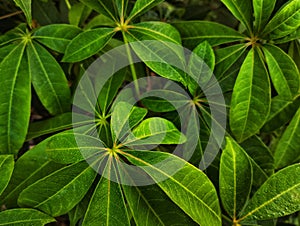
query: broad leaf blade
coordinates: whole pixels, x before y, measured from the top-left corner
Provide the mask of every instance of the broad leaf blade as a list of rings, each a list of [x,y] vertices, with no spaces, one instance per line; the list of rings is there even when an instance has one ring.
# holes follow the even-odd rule
[[[53,216],[59,216],[64,214],[71,210],[84,196],[88,190],[94,180],[96,173],[87,163],[86,160],[82,162],[76,163],[65,167],[39,180],[22,191],[19,197],[18,202],[19,206],[30,206],[41,210]],[[62,202],[65,205],[61,205]]]
[[[296,164],[285,168],[279,171],[270,177],[259,189],[254,195],[251,199],[243,212],[242,218],[239,220],[244,220],[241,222],[246,222],[253,219],[258,220],[265,220],[280,217],[291,214],[295,212],[300,210],[300,195],[299,197],[300,189],[300,164]]]
[[[209,226],[213,225],[217,226],[221,226],[220,208],[216,191],[213,185],[204,173],[190,164],[179,158],[168,153],[147,151],[125,151],[123,154],[129,161],[138,166],[140,166],[156,181],[158,185],[170,198],[177,205],[197,223],[203,226]]]
[[[144,13],[150,9],[157,5],[164,0],[137,0],[135,3],[133,8],[129,15],[128,20],[131,20]]]
[[[266,26],[263,32],[264,35],[268,35],[272,39],[278,39],[286,36],[295,31],[299,28],[300,24],[299,22],[300,20],[300,0],[290,0],[278,11]]]
[[[44,45],[60,53],[64,53],[67,46],[73,38],[75,38],[78,34],[82,32],[82,30],[78,27],[66,24],[50,24],[52,25],[43,26],[37,30],[36,31],[33,36],[34,40],[35,39]]]
[[[0,183],[0,196],[4,190],[7,186],[10,180],[14,167],[14,160],[13,155],[0,155],[0,176],[1,174]]]
[[[183,22],[176,22],[171,24],[176,27],[179,31],[181,35],[183,43],[187,48],[194,49],[201,41],[208,41],[209,45],[216,46],[222,44],[245,40],[246,37],[240,33],[229,27],[222,25],[218,23],[206,21],[187,21]]]
[[[55,219],[41,212],[34,209],[20,208],[16,208],[18,209],[11,209],[1,212],[0,213],[0,226],[4,225],[25,226],[38,226],[45,225],[49,223],[57,221]]]
[[[20,43],[3,59],[0,65],[0,71],[2,82],[2,89],[0,93],[0,99],[5,102],[0,105],[0,154],[16,154],[22,146],[25,139],[29,122],[30,112],[31,91],[30,76],[28,73],[28,64],[26,55],[24,56],[25,43]]]
[[[32,22],[31,7],[31,0],[14,0],[14,1],[18,7],[20,7],[24,13],[26,17],[28,25],[31,26],[32,26]]]
[[[272,0],[253,0],[254,16],[255,20],[254,21],[254,27],[256,32],[258,33],[264,28],[268,21],[274,9],[276,1]]]
[[[221,157],[220,166],[220,184],[220,194],[223,206],[227,213],[234,219],[236,219],[237,215],[243,208],[249,197],[252,185],[252,170],[251,163],[248,156],[242,148],[231,138],[227,137],[226,140],[226,144],[225,148],[222,153]]]
[[[65,112],[70,110],[71,100],[70,90],[68,86],[68,82],[62,69],[53,56],[45,49],[39,44],[34,42],[30,42],[27,47],[27,52],[29,63],[29,68],[30,74],[32,78],[32,83],[37,94],[40,100],[47,110],[53,115]]]
[[[250,0],[237,1],[235,0],[221,0],[236,18],[243,23],[243,25],[247,28],[248,32],[251,32],[252,31],[252,27],[251,23],[252,19],[252,1]]]
[[[265,45],[263,49],[268,67],[271,79],[274,86],[277,92],[281,97],[285,97],[288,100],[292,100],[299,93],[300,87],[300,75],[297,67],[293,60],[283,51],[279,48],[275,46],[271,45]]]
[[[275,167],[277,168],[281,168],[300,161],[300,156],[300,107],[289,124],[279,141],[276,148],[274,157],[275,159]]]
[[[271,97],[271,92],[270,83],[267,71],[257,49],[252,49],[248,54],[241,68],[237,79],[234,88],[231,101],[230,118],[230,124],[231,130],[239,142],[241,142],[258,132],[265,122],[268,116],[270,107]]]
[[[89,30],[79,34],[70,42],[66,49],[65,54],[63,60],[65,62],[74,62],[81,61],[90,57],[98,52],[105,46],[115,33],[113,28],[96,28],[98,29]]]

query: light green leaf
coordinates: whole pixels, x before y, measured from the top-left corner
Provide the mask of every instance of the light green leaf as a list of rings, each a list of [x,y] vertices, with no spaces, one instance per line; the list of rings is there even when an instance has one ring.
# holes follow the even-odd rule
[[[102,176],[94,192],[87,210],[82,223],[83,226],[96,226],[100,225],[113,226],[117,225],[124,226],[130,226],[130,219],[128,215],[127,210],[120,183],[117,183],[110,180],[111,179],[110,175],[112,174],[116,175],[116,164],[110,155],[103,173],[109,177],[107,178]]]
[[[300,26],[298,29],[290,33],[289,35],[285,36],[282,38],[274,40],[275,45],[276,44],[280,44],[290,42],[294,40],[295,41],[299,40],[300,38]]]
[[[202,226],[221,226],[220,208],[217,194],[213,185],[204,173],[195,167],[178,157],[168,153],[148,151],[127,151],[122,153],[129,161],[138,166],[141,166],[143,170],[147,172],[157,183],[157,184],[166,194],[176,204],[188,215],[196,222]]]
[[[188,85],[189,90],[191,94],[195,95],[196,90],[199,89],[199,85],[200,83],[202,90],[210,79],[213,74],[213,72],[215,64],[215,57],[214,52],[212,48],[207,41],[205,41],[201,43],[193,50],[193,53],[190,58],[189,60],[188,67],[190,82]]]
[[[135,3],[133,8],[129,15],[129,16],[127,20],[131,20],[144,13],[155,6],[162,2],[164,0],[137,0]]]
[[[65,214],[73,208],[84,196],[89,189],[93,182],[96,175],[96,172],[88,165],[86,161],[76,163],[65,167],[37,181],[22,191],[18,199],[18,204],[21,206],[29,206],[34,208],[39,209],[48,214],[52,216],[59,216]],[[62,202],[65,205],[61,205]]]
[[[2,194],[4,190],[7,186],[10,180],[14,167],[14,159],[13,155],[0,155],[0,176],[1,174],[0,183],[0,195]]]
[[[8,225],[19,226],[42,226],[52,222],[53,222],[57,221],[55,219],[41,212],[34,209],[20,208],[16,208],[18,209],[11,209],[0,212],[0,226]]]
[[[54,115],[68,111],[70,108],[71,103],[70,90],[68,86],[68,82],[62,69],[53,56],[45,49],[39,44],[34,42],[29,42],[27,46],[27,53],[29,61],[29,72],[32,78],[32,83],[35,90],[40,100],[47,110],[53,115]]]
[[[66,24],[50,24],[52,25],[43,26],[36,30],[34,34],[33,33],[33,38],[51,49],[60,53],[64,53],[67,46],[73,38],[77,36],[78,34],[82,32],[83,31],[79,28],[75,26]]]
[[[76,36],[69,44],[66,49],[65,54],[63,60],[65,62],[74,62],[81,61],[85,59],[90,57],[98,52],[105,46],[115,33],[113,28],[96,28],[98,29],[89,30],[82,33]]]
[[[109,18],[106,16],[102,14],[98,15],[94,17],[86,24],[85,29],[86,30],[92,29],[97,27],[104,26],[111,27],[115,27],[115,25],[114,21]]]
[[[157,185],[139,186],[127,186],[123,185],[122,187],[127,201],[135,222],[137,226],[152,225],[158,225],[162,226],[167,225],[187,225],[191,226],[193,225],[198,225],[182,211],[176,204],[172,202],[169,198]],[[155,182],[152,183],[155,184]]]
[[[10,181],[6,189],[0,198],[1,202],[0,203],[5,205],[10,208],[13,207],[17,207],[17,201],[18,197],[22,190],[23,190],[30,185],[34,183],[38,180],[48,175],[54,171],[62,167],[62,165],[51,161],[47,158],[45,151],[46,147],[47,139],[46,139],[24,154],[19,158],[15,164],[14,170]]]
[[[24,56],[25,43],[20,43],[14,47],[2,61],[0,65],[0,69],[2,89],[0,93],[0,98],[3,102],[0,106],[0,154],[16,154],[23,144],[24,143],[28,127],[30,115],[31,93],[30,75],[28,73],[28,64],[26,55]]]
[[[252,170],[251,163],[248,156],[242,148],[231,138],[227,137],[226,140],[226,144],[225,148],[222,153],[220,163],[220,176],[219,180],[220,190],[220,194],[223,206],[227,213],[234,219],[236,219],[237,215],[243,208],[249,197],[252,185]]]
[[[157,144],[183,144],[186,140],[185,136],[175,127],[173,123],[165,119],[157,117],[153,117],[145,120],[141,122],[125,140],[122,144],[133,146]]]
[[[252,220],[264,220],[281,217],[287,215],[288,215],[300,210],[300,195],[299,197],[300,189],[300,164],[296,164],[285,168],[279,171],[270,177],[259,189],[253,196],[244,210],[240,221],[245,222]]]
[[[271,101],[271,92],[270,83],[267,71],[257,49],[251,49],[246,58],[241,68],[235,84],[231,100],[230,119],[230,127],[232,132],[240,143],[258,132],[265,122],[269,113]]]
[[[129,131],[140,122],[141,122],[146,115],[147,113],[147,109],[133,106],[125,102],[118,102],[114,107],[112,112],[111,121],[111,130],[114,142],[118,140],[117,139],[122,142]]]
[[[245,40],[245,36],[231,28],[218,23],[206,21],[186,21],[182,22],[176,22],[171,24],[178,29],[181,35],[183,43],[185,46],[193,50],[200,42],[207,41],[210,45],[215,46],[222,44]]]
[[[267,25],[266,25],[264,30],[263,31],[263,35],[268,35],[272,39],[278,39],[284,37],[297,30],[300,26],[300,0],[291,0],[287,2],[287,3],[283,5],[281,9],[277,11],[277,12]]]
[[[14,1],[18,7],[22,8],[21,9],[24,13],[26,17],[28,25],[31,27],[32,26],[32,22],[31,7],[31,0],[14,0]]]
[[[275,162],[275,167],[278,168],[282,168],[289,165],[300,161],[300,157],[300,109],[299,107],[296,113],[283,134],[279,141],[275,150],[275,156],[274,154]]]
[[[82,3],[79,2],[79,3],[74,4],[69,11],[69,15],[68,16],[70,24],[75,26],[79,26],[88,18],[92,11],[93,10]]]
[[[262,129],[263,132],[269,132],[274,131],[287,123],[293,116],[296,112],[300,105],[300,97],[293,101],[289,101],[285,99],[287,98],[282,98],[281,96],[277,96],[273,98],[272,98],[270,114],[266,123]]]
[[[122,20],[123,17],[123,19],[127,16],[126,14],[128,3],[129,0],[117,0],[116,2],[115,0],[116,9],[117,7],[118,14],[121,20]]]
[[[253,0],[254,16],[255,20],[254,21],[254,27],[256,32],[258,33],[264,28],[268,21],[273,11],[275,6],[276,0]]]
[[[264,53],[266,58],[266,62],[268,66],[269,71],[272,82],[277,92],[281,97],[285,97],[288,100],[292,100],[295,96],[299,94],[300,86],[300,75],[298,69],[296,65],[289,55],[287,54],[279,48],[273,45],[265,45],[263,48]]]
[[[46,153],[49,158],[54,161],[59,163],[66,164],[74,163],[82,161],[94,155],[94,154],[103,152],[104,147],[101,141],[97,138],[91,136],[80,134],[70,132],[64,133],[64,132],[55,135],[48,139]]]

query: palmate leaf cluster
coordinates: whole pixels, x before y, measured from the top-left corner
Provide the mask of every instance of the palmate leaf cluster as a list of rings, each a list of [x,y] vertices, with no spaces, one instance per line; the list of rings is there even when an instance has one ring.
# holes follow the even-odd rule
[[[0,202],[2,206],[0,214],[0,225],[43,225],[63,219],[71,225],[214,225],[300,225],[300,73],[300,0],[281,1],[271,0],[224,0],[220,2],[240,24],[235,28],[207,20],[188,21],[171,19],[167,22],[145,20],[154,9],[161,12],[168,7],[175,11],[171,3],[160,0],[85,0],[65,2],[30,0],[14,0],[15,5],[23,11],[24,22],[0,36],[0,72],[2,88],[0,95]],[[186,47],[203,60],[207,66],[198,68],[193,55],[187,60],[181,51],[170,50],[179,61],[187,66],[192,79],[173,65],[147,61],[149,55],[164,60],[159,50],[145,45],[143,49],[132,45],[133,50],[142,63],[120,70],[106,82],[100,93],[95,93],[94,81],[87,81],[88,89],[82,90],[84,108],[72,114],[72,98],[80,79],[90,64],[103,53],[123,44],[147,40],[160,41],[166,49],[170,43]],[[180,130],[177,114],[173,106],[163,99],[145,98],[133,107],[126,102],[127,96],[118,96],[120,90],[128,83],[147,76],[159,76],[175,82],[186,90],[192,101],[186,99],[179,93],[172,94],[179,98],[181,104],[197,111],[200,128],[198,138],[190,138]],[[225,139],[220,141],[221,150],[212,164],[202,171],[198,167],[211,134],[211,124],[218,121],[213,117],[203,88],[196,83],[201,82],[206,88],[220,86],[226,102],[223,107],[227,112],[228,128],[218,128],[225,131]],[[121,167],[124,162],[141,168],[152,183],[146,186],[129,186],[122,181],[131,179]],[[195,153],[188,162],[172,153],[174,146],[180,145],[187,150],[190,139],[196,139]],[[38,121],[33,120],[38,105],[47,116]],[[89,96],[94,96],[98,100],[95,106],[89,106]],[[102,166],[102,176],[96,173],[92,165]],[[77,114],[82,120],[74,124],[71,119]],[[52,22],[59,17],[67,21],[63,23]],[[68,18],[64,19],[57,9],[68,14]],[[47,7],[54,10],[52,16],[47,14]],[[25,148],[28,143],[35,144],[32,149]],[[170,168],[178,169],[174,174],[170,174]],[[161,161],[166,161],[166,165],[157,167]],[[169,92],[166,84],[160,89]]]

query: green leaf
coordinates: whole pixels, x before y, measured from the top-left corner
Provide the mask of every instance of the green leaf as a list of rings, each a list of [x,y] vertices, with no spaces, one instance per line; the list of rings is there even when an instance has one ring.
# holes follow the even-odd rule
[[[127,151],[122,153],[129,161],[136,165],[141,167],[145,171],[156,181],[158,185],[166,194],[176,204],[197,223],[203,226],[221,226],[220,208],[217,194],[213,185],[204,173],[195,167],[178,157],[168,153],[148,151]]]
[[[24,13],[26,17],[28,25],[31,27],[32,26],[32,22],[31,7],[31,0],[14,0],[14,1],[18,7],[22,8],[21,9]]]
[[[118,140],[122,142],[129,131],[140,122],[141,122],[146,115],[147,113],[147,109],[133,106],[125,102],[118,102],[114,107],[112,112],[111,121],[111,130],[114,142],[118,139]]]
[[[52,216],[59,216],[65,214],[73,208],[84,196],[88,190],[94,180],[96,173],[87,163],[86,160],[82,162],[76,163],[65,167],[37,181],[22,191],[19,197],[18,202],[19,206],[28,206],[39,209],[48,214]],[[65,205],[60,205],[63,203]]]
[[[18,197],[22,190],[23,190],[30,185],[34,183],[38,180],[48,175],[54,171],[62,167],[62,165],[51,161],[47,158],[45,151],[46,147],[47,139],[46,139],[24,154],[19,158],[15,164],[14,170],[10,181],[6,189],[0,198],[1,202],[0,203],[4,204],[8,207],[17,207],[17,201]]]
[[[293,116],[296,112],[300,105],[300,100],[299,96],[296,100],[292,101],[289,101],[285,99],[287,98],[282,98],[281,96],[277,96],[273,98],[272,98],[270,114],[266,123],[262,129],[260,130],[264,132],[269,132],[274,131],[287,123]]]
[[[234,219],[236,219],[237,215],[243,208],[249,197],[252,185],[252,170],[251,163],[248,156],[242,148],[231,138],[227,137],[226,140],[226,144],[225,148],[222,153],[220,163],[220,176],[219,180],[220,190],[220,194],[223,206],[227,213]]]
[[[279,171],[270,177],[259,189],[254,195],[251,199],[243,212],[242,219],[241,217],[240,221],[245,222],[255,219],[256,220],[264,220],[281,217],[287,215],[288,215],[300,210],[300,195],[299,197],[300,189],[300,164],[296,164],[285,168]]]
[[[60,53],[64,53],[67,46],[73,38],[77,36],[78,34],[82,32],[83,31],[79,28],[75,26],[66,24],[50,24],[52,25],[43,26],[36,30],[33,36],[33,38],[51,49]]]
[[[205,41],[201,43],[193,50],[193,53],[190,58],[189,60],[188,67],[190,82],[188,86],[190,93],[195,94],[196,91],[199,87],[198,83],[199,84],[201,85],[202,90],[210,79],[213,74],[213,72],[215,64],[215,57],[214,52],[212,48],[207,41]]]
[[[71,99],[70,95],[70,91],[67,80],[64,73],[62,69],[53,56],[45,49],[39,44],[34,42],[30,42],[27,46],[27,53],[29,61],[29,72],[32,78],[32,83],[35,90],[39,98],[42,103],[51,114],[54,115],[65,112],[70,110]]]
[[[178,29],[181,35],[183,43],[187,48],[194,49],[200,42],[207,41],[210,45],[215,46],[222,44],[245,40],[246,37],[242,34],[229,27],[223,25],[218,23],[206,21],[186,21],[182,22],[176,22],[171,24]]]
[[[137,0],[135,3],[133,8],[129,15],[128,19],[126,20],[131,20],[146,12],[150,9],[162,2],[164,0]]]
[[[300,87],[300,75],[298,69],[296,65],[289,55],[287,54],[279,48],[275,46],[271,45],[264,45],[263,49],[271,78],[274,86],[277,92],[281,97],[285,97],[288,100],[292,100],[299,93]]]
[[[82,223],[83,226],[98,226],[99,224],[104,225],[111,226],[118,225],[122,226],[125,225],[130,225],[130,219],[127,212],[125,201],[123,196],[121,187],[120,183],[116,183],[110,180],[111,179],[110,174],[116,174],[116,167],[113,161],[111,155],[107,161],[106,166],[103,173],[109,176],[107,179],[103,176],[101,178],[94,192],[87,210]]]
[[[55,135],[48,139],[47,147],[46,152],[47,156],[52,160],[59,163],[66,164],[74,163],[79,162],[92,156],[92,155],[102,152],[104,147],[100,140],[91,136],[69,132],[65,133],[60,133]]]
[[[254,16],[255,20],[254,21],[254,27],[256,32],[258,33],[262,30],[263,30],[269,19],[274,9],[276,1],[272,0],[253,0]]]
[[[113,28],[96,28],[98,29],[89,30],[79,34],[70,42],[66,49],[65,54],[63,60],[65,62],[74,62],[81,61],[90,57],[98,52],[105,46],[115,33]]]
[[[275,156],[274,154],[275,162],[275,167],[278,168],[282,168],[289,165],[294,163],[299,162],[300,158],[300,108],[299,108],[280,139],[275,150]]]
[[[153,117],[145,120],[141,122],[125,140],[122,144],[133,146],[157,144],[183,144],[186,140],[185,136],[175,127],[173,123],[165,119],[157,117]]]
[[[0,155],[0,176],[1,174],[0,183],[0,195],[2,194],[4,190],[7,186],[10,180],[14,167],[14,160],[13,155]]]
[[[72,210],[68,212],[68,217],[70,222],[70,226],[76,226],[78,221],[83,218],[88,207],[89,202],[91,197],[92,190],[94,190],[93,186],[92,186],[85,196]]]
[[[77,3],[73,5],[69,11],[69,15],[68,16],[70,24],[75,26],[79,26],[88,18],[92,11],[92,9],[81,3]]]
[[[292,32],[288,35],[282,38],[274,40],[274,43],[277,44],[288,43],[286,42],[296,41],[300,39],[300,26],[298,29]]]
[[[115,12],[116,7],[115,5],[115,1],[107,0],[80,0],[80,2],[81,2],[99,13],[104,15],[112,19],[116,22],[118,21],[118,20],[116,16],[116,10]]]
[[[0,65],[0,71],[2,82],[2,89],[0,93],[0,99],[4,101],[0,106],[0,154],[16,154],[23,144],[26,136],[30,115],[31,93],[30,76],[28,73],[28,64],[26,56],[23,56],[25,47],[25,43],[20,43],[14,47],[14,48],[2,61]]]
[[[269,114],[271,99],[271,92],[270,83],[267,71],[257,49],[251,49],[246,58],[241,68],[235,84],[231,100],[230,119],[230,127],[232,132],[240,143],[258,132],[265,122]]]
[[[253,19],[252,18],[252,1],[250,0],[237,1],[235,0],[222,0],[220,1],[226,5],[226,6],[237,19],[247,28],[248,32],[251,32],[252,30],[252,25],[251,23]]]
[[[127,186],[123,185],[122,187],[125,194],[126,200],[133,216],[133,218],[137,226],[152,225],[189,225],[195,225],[197,224],[183,212],[176,204],[172,202],[169,198],[157,185],[139,186]],[[152,183],[155,184],[155,182]]]
[[[0,225],[2,226],[6,225],[21,226],[42,226],[52,222],[53,222],[57,221],[55,219],[39,211],[32,209],[23,208],[20,208],[16,209],[11,209],[0,212]]]
[[[263,31],[263,35],[268,35],[272,39],[278,39],[284,37],[297,30],[300,26],[300,0],[291,0],[287,2],[287,3],[283,5],[281,9],[277,11],[277,12],[267,25],[265,27]]]

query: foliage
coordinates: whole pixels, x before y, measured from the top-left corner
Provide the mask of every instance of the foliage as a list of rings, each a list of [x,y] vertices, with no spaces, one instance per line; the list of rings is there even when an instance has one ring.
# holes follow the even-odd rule
[[[0,203],[2,207],[0,214],[0,225],[44,225],[59,221],[73,225],[244,225],[300,225],[300,219],[300,107],[300,0],[283,1],[279,0],[164,1],[160,0],[82,0],[78,1],[32,0],[15,0],[13,7],[0,3],[0,8],[9,15],[14,8],[24,12],[8,19],[11,23],[0,26],[0,71],[2,83],[0,113]],[[86,90],[80,87],[81,78],[88,72],[87,68],[101,55],[123,44],[128,44],[133,50],[123,52],[131,65],[118,71],[104,84],[100,93],[96,93],[96,81],[86,79]],[[145,97],[133,106],[127,103],[133,94],[126,91],[126,85],[133,82],[138,95],[140,91],[138,78],[164,78],[167,84],[159,84],[159,92],[174,98],[174,102],[152,97]],[[210,102],[218,93],[207,97],[207,90],[211,91],[220,86],[225,103],[219,103],[225,109],[224,116],[228,124],[226,128],[214,117]],[[187,124],[200,125],[200,130],[187,131],[178,121],[176,108],[187,107],[188,111],[196,112]],[[136,175],[151,182],[146,186],[139,186],[122,167],[124,163],[137,167]],[[214,142],[222,148],[216,148],[219,153],[211,165],[207,165],[206,146]],[[178,65],[160,63],[167,57],[162,50],[168,48],[172,57],[177,60]],[[147,40],[160,41],[161,47],[142,46],[133,43]],[[181,93],[171,89],[168,82],[173,82],[188,94],[188,98]],[[174,46],[181,46],[192,50],[192,55],[188,58]],[[76,88],[82,93],[79,106],[75,106]],[[199,15],[189,15],[191,8],[203,9]],[[182,155],[172,153],[178,145],[183,149]],[[189,160],[184,157],[193,147],[195,151]],[[224,131],[226,138],[219,138],[218,133]],[[133,64],[135,58],[139,58],[142,63]],[[149,61],[149,56],[154,57],[158,61]],[[217,129],[216,135],[212,131],[215,125]],[[74,124],[75,117],[82,119]],[[186,71],[179,69],[182,65]]]

